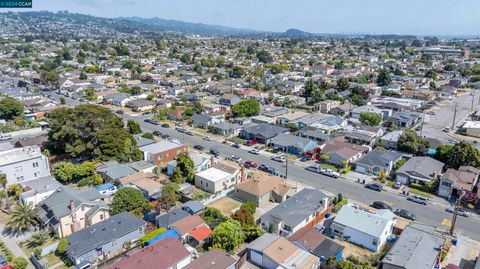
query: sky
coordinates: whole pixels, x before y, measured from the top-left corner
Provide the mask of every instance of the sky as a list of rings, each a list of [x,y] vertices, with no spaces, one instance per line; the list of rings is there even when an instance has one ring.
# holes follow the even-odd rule
[[[295,28],[314,33],[329,33],[396,34],[432,35],[480,35],[480,0],[33,0],[33,10],[42,10],[55,11],[62,10],[105,17],[119,17],[136,16],[148,18],[153,17],[227,26],[268,31],[282,32],[290,28]]]

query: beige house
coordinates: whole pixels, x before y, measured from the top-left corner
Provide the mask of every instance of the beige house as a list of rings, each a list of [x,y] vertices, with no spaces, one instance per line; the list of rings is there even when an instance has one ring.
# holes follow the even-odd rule
[[[208,169],[196,174],[195,179],[195,186],[201,189],[210,193],[217,193],[230,188],[237,184],[240,180],[241,174],[239,173],[230,173],[215,167],[212,167]]]
[[[60,187],[51,195],[37,206],[38,215],[44,226],[49,228],[55,232],[60,238],[65,237],[84,228],[102,221],[110,217],[109,211],[109,207],[100,201],[101,195],[94,189],[90,189],[79,191],[68,189],[64,187]]]
[[[289,197],[293,196],[297,190],[295,186],[289,184],[280,178],[280,177],[268,175],[263,173],[255,173],[251,178],[245,181],[240,183],[235,186],[235,197],[245,202],[254,202],[258,205],[261,205],[271,200],[278,203],[285,201]]]

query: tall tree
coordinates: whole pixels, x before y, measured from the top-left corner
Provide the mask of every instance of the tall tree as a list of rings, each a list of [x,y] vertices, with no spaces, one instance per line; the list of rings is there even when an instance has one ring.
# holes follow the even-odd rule
[[[0,119],[11,120],[15,118],[15,117],[22,116],[24,112],[24,107],[22,103],[10,97],[4,97],[4,98],[0,100]]]
[[[425,153],[426,151],[429,146],[429,142],[418,135],[415,131],[409,130],[405,130],[398,140],[397,145],[398,150],[403,151],[410,153],[416,154],[419,153]]]
[[[450,167],[457,169],[461,166],[469,166],[480,167],[480,154],[478,150],[472,146],[472,144],[463,141],[458,143],[451,148],[446,154],[446,164]]]
[[[386,70],[382,70],[379,74],[377,78],[377,85],[382,86],[382,87],[385,86],[389,85],[392,81],[392,79],[388,71]]]
[[[255,100],[254,99],[250,99],[248,100],[243,100],[236,104],[232,107],[232,112],[235,117],[250,117],[258,115],[260,111],[260,107],[259,103]]]
[[[111,215],[115,215],[125,211],[131,211],[135,209],[141,208],[144,212],[148,211],[151,207],[150,203],[146,199],[141,191],[137,189],[131,187],[127,187],[119,190],[114,196],[111,205]]]
[[[173,176],[175,182],[180,183],[184,181],[186,181],[190,183],[193,183],[195,176],[195,169],[193,160],[192,160],[188,154],[181,154],[177,157],[176,161],[177,165],[174,171]]]
[[[6,226],[16,232],[24,231],[38,224],[37,214],[36,209],[32,206],[28,204],[22,202],[15,205],[12,209],[10,213],[9,219]]]
[[[360,121],[365,124],[369,126],[379,126],[382,120],[382,115],[377,113],[369,112],[361,112],[360,115]]]
[[[132,120],[128,120],[127,123],[127,128],[130,134],[134,135],[135,134],[141,134],[142,132],[142,130],[140,126],[136,121]]]
[[[245,239],[245,235],[241,225],[238,221],[234,220],[228,220],[218,225],[213,231],[212,236],[212,247],[216,248],[223,249],[230,252],[231,251],[243,243]]]
[[[0,172],[0,186],[3,188],[5,197],[5,205],[7,210],[9,210],[10,206],[10,204],[7,187],[7,183],[8,183],[7,179],[6,174]]]

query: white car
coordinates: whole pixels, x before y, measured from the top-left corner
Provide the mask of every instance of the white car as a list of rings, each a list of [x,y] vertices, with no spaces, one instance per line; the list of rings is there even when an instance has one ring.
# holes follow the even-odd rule
[[[450,132],[451,128],[450,127],[446,127],[441,130],[444,132]]]
[[[285,163],[285,157],[281,156],[275,156],[271,158],[272,160],[283,163],[284,161]]]
[[[248,152],[255,155],[259,155],[260,153],[261,152],[257,149],[253,148],[254,149],[250,149]]]
[[[205,136],[204,135],[203,140],[208,141],[212,141],[212,138],[209,136]]]
[[[227,159],[238,163],[243,163],[243,160],[239,157],[235,155],[230,155],[232,156],[227,157]]]
[[[330,169],[323,169],[325,170],[321,171],[321,174],[331,177],[336,178],[338,178],[340,175],[341,174]]]
[[[464,217],[470,217],[471,215],[471,213],[467,211],[462,208],[458,208],[457,210],[457,214]],[[452,207],[448,208],[445,210],[450,213],[454,213],[454,208]]]
[[[427,114],[430,115],[435,115],[435,112],[433,111],[428,111]]]

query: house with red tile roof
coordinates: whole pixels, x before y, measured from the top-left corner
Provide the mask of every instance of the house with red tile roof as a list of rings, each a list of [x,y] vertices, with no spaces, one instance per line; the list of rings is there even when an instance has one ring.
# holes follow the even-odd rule
[[[185,242],[194,247],[195,247],[209,239],[212,232],[211,230],[201,217],[197,215],[193,215],[182,219],[170,225],[170,229],[175,230],[182,238]]]
[[[174,269],[181,269],[190,263],[192,259],[191,254],[179,240],[175,238],[165,238],[139,251],[111,265],[108,269]]]

